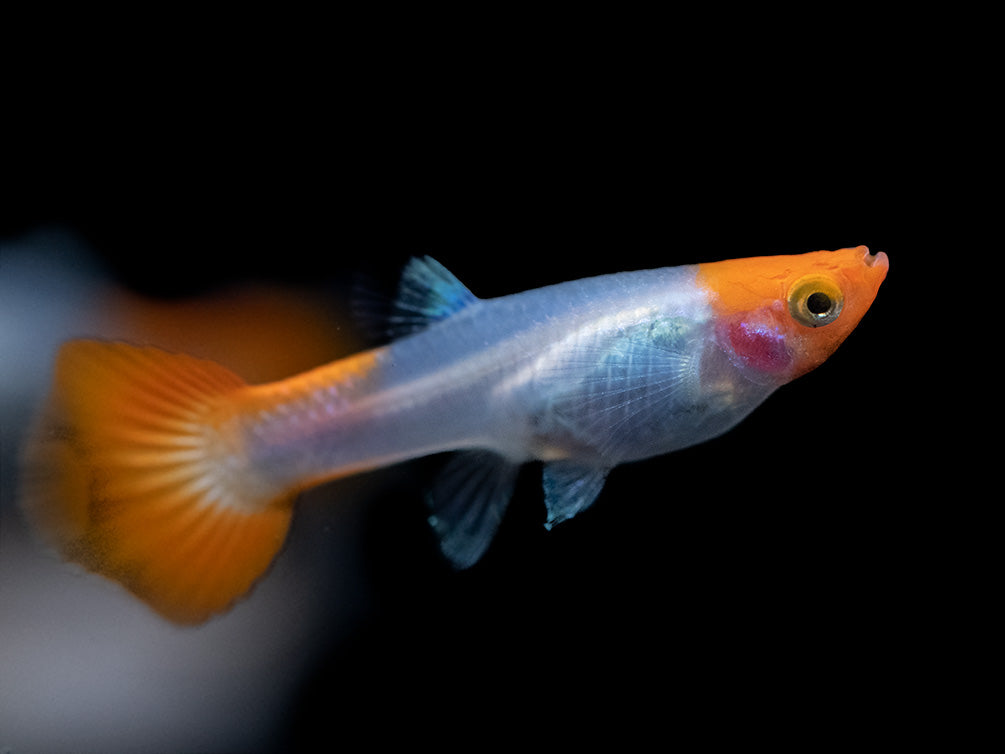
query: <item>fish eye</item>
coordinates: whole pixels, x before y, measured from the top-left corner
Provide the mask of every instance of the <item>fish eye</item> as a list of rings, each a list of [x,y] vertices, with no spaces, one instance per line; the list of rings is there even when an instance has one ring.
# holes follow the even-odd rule
[[[833,303],[828,295],[823,292],[818,291],[811,294],[806,300],[806,308],[813,314],[817,316],[824,316],[829,312],[833,305]]]
[[[788,303],[791,316],[799,323],[811,327],[819,327],[829,324],[837,319],[843,306],[844,297],[840,288],[831,278],[821,275],[809,275],[799,279],[791,286],[788,296]]]

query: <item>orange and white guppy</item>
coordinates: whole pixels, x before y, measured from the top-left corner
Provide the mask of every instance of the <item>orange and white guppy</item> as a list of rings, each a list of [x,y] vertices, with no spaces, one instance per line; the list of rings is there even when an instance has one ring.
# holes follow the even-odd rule
[[[598,276],[493,299],[480,300],[430,257],[415,259],[405,268],[390,321],[396,341],[278,382],[251,386],[215,362],[120,343],[85,340],[67,342],[57,357],[53,390],[25,448],[22,499],[27,515],[64,557],[119,582],[170,620],[194,624],[226,609],[262,575],[284,542],[297,492],[321,482],[444,451],[462,451],[448,462],[429,493],[430,520],[446,557],[461,569],[477,562],[493,536],[508,503],[520,464],[542,460],[548,527],[574,516],[595,501],[612,466],[692,446],[729,430],[779,387],[824,362],[865,315],[889,269],[888,257],[860,248],[745,259]]]

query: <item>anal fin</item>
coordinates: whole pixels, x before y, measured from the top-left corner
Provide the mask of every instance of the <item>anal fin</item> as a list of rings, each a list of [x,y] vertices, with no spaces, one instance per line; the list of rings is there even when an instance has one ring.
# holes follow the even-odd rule
[[[492,452],[475,450],[460,453],[452,458],[440,472],[427,498],[431,513],[428,520],[439,538],[440,549],[457,569],[468,568],[478,561],[492,540],[511,497],[519,466]]]
[[[547,520],[545,526],[549,530],[556,524],[571,518],[592,504],[603,488],[609,469],[592,467],[568,461],[554,461],[544,465],[543,482],[547,512]]]

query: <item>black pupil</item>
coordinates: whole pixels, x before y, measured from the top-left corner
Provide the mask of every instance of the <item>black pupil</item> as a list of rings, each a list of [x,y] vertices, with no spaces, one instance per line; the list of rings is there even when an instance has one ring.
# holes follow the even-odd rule
[[[830,297],[826,294],[821,292],[815,292],[808,297],[806,303],[807,308],[813,315],[822,315],[827,314],[830,310],[832,305]]]

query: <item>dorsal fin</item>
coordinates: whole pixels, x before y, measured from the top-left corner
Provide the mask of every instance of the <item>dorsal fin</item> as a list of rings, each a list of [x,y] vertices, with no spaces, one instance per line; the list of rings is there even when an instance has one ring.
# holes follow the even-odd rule
[[[388,334],[398,337],[414,333],[449,317],[479,300],[473,293],[440,263],[428,256],[411,259],[402,272],[396,297],[388,317],[387,326]]]

